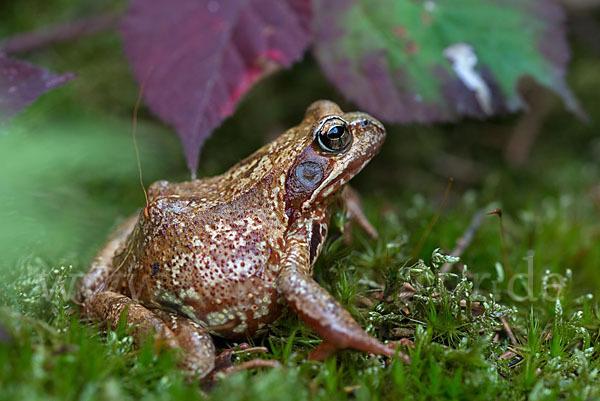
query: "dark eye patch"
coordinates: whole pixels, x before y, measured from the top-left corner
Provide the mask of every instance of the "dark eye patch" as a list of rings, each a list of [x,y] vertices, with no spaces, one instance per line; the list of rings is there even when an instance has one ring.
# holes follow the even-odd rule
[[[312,196],[317,189],[325,182],[335,164],[335,160],[329,154],[325,154],[318,149],[317,146],[307,146],[301,154],[297,158],[289,170],[287,175],[285,187],[285,203],[286,213],[292,221],[300,215],[303,203]]]

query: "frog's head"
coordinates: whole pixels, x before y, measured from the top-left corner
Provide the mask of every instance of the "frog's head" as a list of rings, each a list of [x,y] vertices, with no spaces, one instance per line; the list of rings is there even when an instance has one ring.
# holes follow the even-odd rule
[[[301,125],[309,127],[303,134],[307,136],[306,141],[307,145],[296,157],[287,173],[285,194],[286,202],[286,213],[292,218],[303,214],[322,203],[334,194],[366,165],[379,150],[386,136],[386,131],[381,123],[366,113],[358,112],[344,113],[336,103],[321,100],[314,103],[309,107]]]

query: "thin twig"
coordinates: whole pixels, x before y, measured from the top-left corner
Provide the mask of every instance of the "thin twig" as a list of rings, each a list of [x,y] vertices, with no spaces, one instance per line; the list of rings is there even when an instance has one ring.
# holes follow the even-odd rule
[[[517,356],[519,355],[511,351],[506,351],[505,353],[498,357],[501,359],[512,359],[512,358]]]
[[[507,334],[513,346],[518,346],[519,344],[510,326],[504,317],[500,317],[499,319],[501,322],[504,330]]]
[[[46,27],[26,33],[10,37],[0,42],[0,52],[10,54],[25,53],[57,43],[75,39],[115,28],[120,20],[121,16],[120,14],[111,13],[111,14],[100,15],[67,22],[63,24]]]
[[[485,213],[483,209],[479,209],[475,214],[466,230],[460,238],[456,242],[456,246],[451,255],[456,257],[460,257],[469,246],[473,240],[474,236],[482,222],[484,217]],[[441,273],[448,273],[452,267],[454,263],[445,263],[440,270]]]

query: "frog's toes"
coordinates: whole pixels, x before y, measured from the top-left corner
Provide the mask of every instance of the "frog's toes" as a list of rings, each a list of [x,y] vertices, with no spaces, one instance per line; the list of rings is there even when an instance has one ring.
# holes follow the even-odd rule
[[[341,192],[341,198],[346,215],[349,219],[348,223],[344,227],[344,231],[345,241],[348,242],[350,233],[350,222],[354,222],[373,239],[377,239],[378,235],[377,231],[369,221],[365,215],[362,206],[362,204],[359,193],[347,184]]]
[[[255,369],[262,368],[278,368],[282,366],[281,363],[275,360],[253,359],[248,361],[241,363],[237,365],[232,365],[228,367],[222,368],[215,368],[210,374],[204,381],[208,383],[216,381],[220,376],[229,376],[235,373],[245,370]]]

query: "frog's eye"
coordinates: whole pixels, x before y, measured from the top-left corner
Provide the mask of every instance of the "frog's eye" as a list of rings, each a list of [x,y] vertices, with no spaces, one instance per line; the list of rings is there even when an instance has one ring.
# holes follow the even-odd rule
[[[316,136],[316,140],[319,146],[323,151],[331,153],[339,153],[347,149],[350,145],[352,141],[352,135],[346,122],[342,119],[338,117],[330,117],[326,119],[319,125]]]

